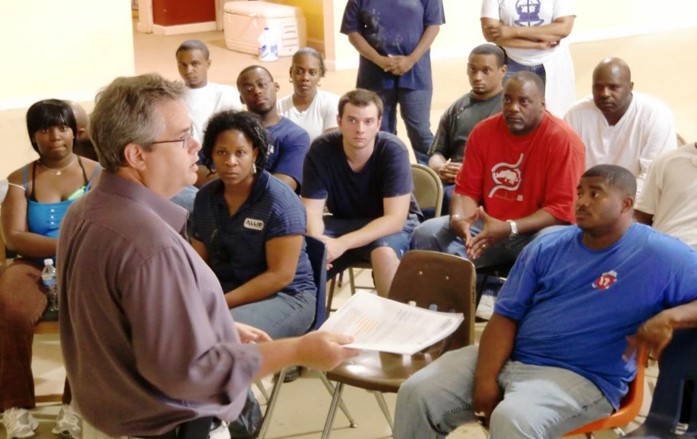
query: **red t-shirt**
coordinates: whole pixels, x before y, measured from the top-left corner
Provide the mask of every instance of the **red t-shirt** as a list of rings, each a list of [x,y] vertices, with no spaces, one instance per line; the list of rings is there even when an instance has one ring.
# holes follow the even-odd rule
[[[538,128],[523,136],[514,136],[507,130],[502,113],[481,121],[473,130],[467,142],[464,164],[457,175],[455,193],[470,197],[483,206],[488,214],[500,220],[523,218],[542,208],[559,220],[570,223],[574,222],[574,207],[576,199],[576,187],[585,168],[585,147],[580,138],[568,124],[546,112]]]

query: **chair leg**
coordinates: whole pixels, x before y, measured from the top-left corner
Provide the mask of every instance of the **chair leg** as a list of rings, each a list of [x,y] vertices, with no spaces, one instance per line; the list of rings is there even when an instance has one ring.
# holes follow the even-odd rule
[[[336,275],[331,278],[329,287],[327,295],[327,299],[326,314],[327,318],[329,316],[331,311],[332,311],[332,306],[333,298],[335,290],[337,283],[337,279],[338,275]]]
[[[344,414],[347,419],[348,419],[350,428],[355,428],[358,426],[350,413],[342,398],[340,398],[338,404],[340,409]],[[320,379],[324,385],[327,389],[330,395],[334,395],[335,390],[329,381],[324,373],[320,373]]]
[[[349,280],[351,292],[351,295],[355,295],[356,289],[354,272],[352,267],[348,267],[349,275]]]
[[[280,390],[282,385],[283,385],[284,379],[286,373],[286,369],[282,369],[277,375],[270,397],[267,397],[267,405],[257,437],[261,439],[265,438],[267,431],[269,427],[272,414],[274,410],[280,394]]]
[[[386,419],[389,425],[392,433],[393,431],[393,422],[390,413],[389,409],[382,393],[378,391],[371,392],[375,395],[378,404]]]
[[[341,395],[343,391],[344,384],[339,382],[336,387],[334,391],[328,414],[325,423],[321,439],[328,439],[334,419],[338,405],[339,400],[341,399]]]
[[[269,395],[261,380],[254,381],[257,388],[267,403],[268,403],[269,399]]]

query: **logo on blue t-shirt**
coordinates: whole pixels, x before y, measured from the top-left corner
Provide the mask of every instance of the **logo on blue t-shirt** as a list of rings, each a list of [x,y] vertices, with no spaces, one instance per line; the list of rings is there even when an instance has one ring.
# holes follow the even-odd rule
[[[592,287],[595,289],[608,290],[617,280],[617,272],[613,270],[605,272],[592,283]]]
[[[255,230],[259,230],[259,231],[264,229],[264,222],[265,221],[257,219],[247,218],[244,221],[244,227],[250,229]]]

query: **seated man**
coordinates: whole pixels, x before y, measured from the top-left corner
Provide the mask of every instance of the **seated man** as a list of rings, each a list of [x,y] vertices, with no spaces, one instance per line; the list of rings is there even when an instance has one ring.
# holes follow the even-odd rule
[[[618,406],[637,370],[633,352],[642,344],[657,358],[670,339],[674,328],[697,326],[697,252],[681,242],[633,221],[632,214],[636,185],[635,177],[628,170],[612,165],[600,165],[588,170],[579,181],[575,225],[542,236],[526,247],[515,264],[498,298],[494,315],[485,328],[480,344],[449,352],[408,379],[400,388],[397,399],[394,435],[395,439],[443,437],[463,423],[476,420],[489,429],[491,439],[557,438],[574,429],[610,414]]]
[[[237,79],[237,85],[242,101],[250,112],[257,114],[261,119],[264,126],[267,130],[272,143],[269,150],[265,169],[299,193],[301,189],[303,162],[310,144],[310,138],[308,133],[298,125],[279,114],[276,105],[276,96],[279,86],[274,80],[270,72],[262,66],[254,65],[242,69]]]
[[[521,249],[546,227],[573,222],[573,204],[575,197],[575,186],[584,168],[584,148],[580,139],[568,125],[545,110],[544,85],[538,76],[530,72],[519,72],[508,80],[504,88],[502,113],[480,122],[473,130],[468,140],[464,164],[457,175],[455,193],[451,201],[450,215],[426,221],[415,230],[412,244],[413,248],[445,252],[472,259],[477,268],[513,263]]]
[[[484,44],[474,48],[470,53],[467,68],[467,74],[472,90],[455,101],[442,116],[435,136],[429,152],[428,166],[438,173],[444,186],[443,211],[448,213],[450,200],[455,186],[455,178],[462,165],[467,140],[474,126],[483,120],[501,111],[502,80],[506,72],[505,55],[502,49],[492,44]]]
[[[202,144],[204,128],[209,118],[218,111],[230,109],[241,110],[242,106],[237,91],[231,86],[213,83],[208,81],[208,71],[212,63],[207,45],[202,40],[186,40],[180,44],[175,53],[179,75],[187,88],[183,99],[192,122],[192,129],[193,137]],[[174,196],[171,201],[188,210],[191,215],[193,211],[193,206],[198,187],[200,187],[215,176],[207,167],[200,165],[197,171],[198,178],[194,185],[187,186],[184,190]]]
[[[626,62],[618,58],[605,58],[597,65],[593,73],[593,92],[591,97],[584,98],[569,109],[564,118],[580,136],[586,147],[586,160],[587,168],[600,164],[613,164],[624,167],[632,172],[637,178],[638,194],[640,194],[647,171],[653,159],[666,150],[675,149],[677,145],[675,126],[672,113],[664,103],[648,95],[633,91],[633,84],[630,70]]]
[[[417,215],[419,211],[412,195],[412,177],[407,148],[399,138],[386,132],[379,132],[383,108],[380,96],[368,90],[356,89],[340,97],[338,119],[339,131],[324,134],[314,141],[305,159],[302,195],[307,214],[307,233],[323,240],[327,245],[328,263],[333,264],[335,273],[342,270],[354,259],[371,261],[377,292],[383,296],[387,295],[401,257],[408,250],[411,233],[418,222]],[[324,215],[325,205],[331,215]]]
[[[697,144],[693,143],[667,152],[658,157],[649,169],[643,191],[639,194],[635,211],[635,217],[637,221],[652,226],[660,231],[679,238],[692,247],[697,249],[697,191]]]

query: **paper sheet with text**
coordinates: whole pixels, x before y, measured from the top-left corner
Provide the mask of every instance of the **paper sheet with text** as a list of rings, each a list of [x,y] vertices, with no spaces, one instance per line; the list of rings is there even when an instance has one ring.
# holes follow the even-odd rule
[[[346,346],[359,349],[389,352],[399,354],[412,355],[438,342],[453,333],[465,319],[461,313],[438,312],[383,298],[371,293],[360,291],[355,294],[324,323],[319,329],[354,336],[354,342]]]

